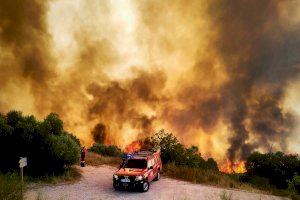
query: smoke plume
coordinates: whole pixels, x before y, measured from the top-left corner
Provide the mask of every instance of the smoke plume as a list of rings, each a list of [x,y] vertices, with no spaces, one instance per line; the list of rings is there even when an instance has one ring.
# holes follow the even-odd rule
[[[204,156],[213,156],[220,160],[227,158],[231,161],[244,159],[254,150],[268,151],[272,148],[289,152],[299,152],[299,149],[290,149],[289,144],[293,141],[299,115],[294,109],[297,105],[286,106],[286,102],[290,97],[286,91],[291,87],[298,87],[300,64],[300,3],[293,1],[244,0],[238,1],[225,0],[193,1],[121,1],[117,4],[111,1],[39,1],[14,0],[0,3],[0,112],[6,112],[11,109],[21,110],[27,114],[34,114],[41,118],[50,112],[56,112],[63,118],[65,127],[80,138],[86,145],[90,145],[95,141],[118,145],[122,147],[142,139],[163,128],[172,132],[186,145],[196,145]]]
[[[292,128],[291,113],[284,114],[280,105],[284,96],[284,90],[289,82],[295,78],[299,72],[299,57],[290,51],[299,52],[300,48],[299,35],[299,28],[291,30],[287,29],[280,22],[280,1],[244,1],[234,2],[230,1],[220,2],[216,1],[210,6],[213,17],[213,22],[216,26],[218,34],[213,44],[225,67],[230,80],[226,83],[222,89],[222,94],[226,109],[224,115],[228,122],[233,133],[229,140],[231,146],[228,150],[229,158],[232,160],[236,158],[238,149],[241,158],[246,158],[254,147],[261,146],[280,140],[287,137],[286,130]],[[249,144],[249,131],[255,134],[261,139],[253,144]],[[287,149],[284,142],[280,144],[282,149]],[[246,120],[250,122],[250,127],[246,127]]]

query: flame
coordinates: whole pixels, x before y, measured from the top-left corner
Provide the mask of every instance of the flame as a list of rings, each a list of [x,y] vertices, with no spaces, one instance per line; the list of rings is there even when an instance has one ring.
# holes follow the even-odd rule
[[[243,161],[237,161],[233,163],[228,159],[227,159],[225,164],[221,165],[220,170],[221,172],[228,173],[228,174],[231,173],[245,173],[246,171],[245,165],[245,161],[241,160]]]
[[[126,145],[125,151],[126,153],[130,153],[138,151],[141,149],[141,142],[139,141],[135,141],[133,142],[127,146]]]

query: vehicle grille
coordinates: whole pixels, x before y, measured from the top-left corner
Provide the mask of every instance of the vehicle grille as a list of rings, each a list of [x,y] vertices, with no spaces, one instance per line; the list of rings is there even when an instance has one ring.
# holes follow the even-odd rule
[[[131,181],[134,181],[135,180],[135,176],[127,176],[126,177],[129,177],[127,178]],[[117,176],[120,178],[118,179],[124,179],[125,177],[125,176]]]

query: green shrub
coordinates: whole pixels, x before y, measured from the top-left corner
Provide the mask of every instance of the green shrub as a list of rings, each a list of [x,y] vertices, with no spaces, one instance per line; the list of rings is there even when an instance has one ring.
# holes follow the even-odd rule
[[[289,181],[289,190],[293,193],[295,193],[300,194],[300,176],[296,175],[295,175],[291,181]]]
[[[177,165],[207,169],[216,170],[218,171],[218,167],[216,161],[210,157],[207,161],[202,158],[200,153],[199,152],[198,147],[194,146],[187,148],[182,144],[181,144],[175,136],[171,133],[167,133],[163,130],[160,130],[159,132],[153,135],[150,139],[146,139],[145,141],[149,140],[151,145],[152,149],[160,149],[161,151],[161,156],[163,163],[174,163]]]
[[[12,111],[4,115],[0,115],[0,151],[4,153],[2,158],[4,162],[0,164],[0,172],[6,173],[19,169],[18,162],[20,157],[27,157],[28,163],[24,170],[26,174],[37,176],[48,174],[60,173],[64,168],[73,164],[79,161],[80,147],[76,138],[63,130],[63,122],[59,118],[57,114],[51,113],[42,121],[37,121],[34,116],[23,116],[21,112],[16,111]]]
[[[119,157],[123,156],[123,154],[121,150],[121,149],[116,146],[110,145],[106,145],[98,143],[94,143],[92,147],[88,150],[96,153],[97,153],[101,155],[115,157]]]
[[[74,140],[77,145],[77,146],[81,147],[81,143],[79,139],[74,135],[70,133],[66,132],[64,133],[66,134],[73,140]]]
[[[53,160],[55,160],[55,164],[59,166],[56,167],[60,167],[66,165],[70,166],[71,165],[75,163],[79,160],[78,152],[80,151],[79,147],[75,141],[70,137],[67,135],[59,135],[57,136],[51,135],[52,145],[51,143],[52,149]]]
[[[288,184],[288,181],[293,179],[295,173],[300,173],[300,159],[298,155],[286,155],[282,152],[270,153],[262,154],[258,152],[254,152],[247,158],[246,164],[247,174],[250,176],[259,176],[264,177],[269,179],[270,184],[274,185],[279,188],[287,188]]]
[[[300,176],[294,176],[293,180],[292,180],[296,190],[298,193],[299,195],[300,193]]]
[[[249,183],[253,185],[257,188],[262,190],[267,189],[271,189],[272,186],[270,185],[269,180],[268,178],[257,176],[253,176],[249,179],[248,183]]]

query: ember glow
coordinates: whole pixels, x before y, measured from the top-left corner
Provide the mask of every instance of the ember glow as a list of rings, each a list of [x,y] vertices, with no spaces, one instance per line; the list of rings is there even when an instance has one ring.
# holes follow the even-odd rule
[[[254,150],[265,152],[272,146],[273,151],[280,150],[289,153],[300,153],[300,124],[299,94],[300,86],[300,1],[260,0],[221,1],[217,0],[166,1],[106,0],[101,1],[95,0],[25,1],[12,0],[0,2],[0,113],[14,109],[43,118],[50,112],[57,112],[63,120],[65,128],[79,137],[86,146],[91,145],[94,141],[91,133],[99,123],[105,132],[104,143],[117,145],[123,148],[137,140],[141,140],[162,128],[173,133],[185,146],[196,145],[204,157],[212,157],[222,163],[229,159],[231,163],[245,159]],[[242,165],[238,164],[237,170],[243,172]]]

